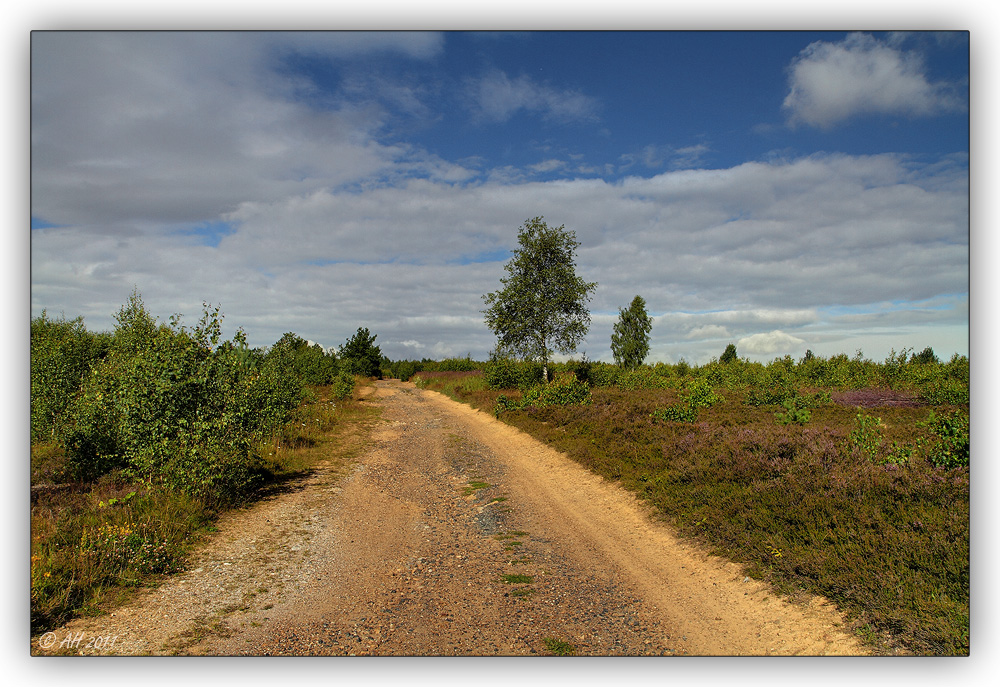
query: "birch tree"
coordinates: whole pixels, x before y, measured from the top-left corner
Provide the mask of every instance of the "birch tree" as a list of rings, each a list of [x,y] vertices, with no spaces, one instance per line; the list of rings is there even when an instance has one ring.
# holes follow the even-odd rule
[[[633,369],[638,367],[642,364],[649,352],[649,344],[652,321],[646,310],[646,304],[642,296],[636,295],[627,310],[623,308],[619,312],[619,319],[614,325],[611,340],[611,347],[616,364],[626,369]]]
[[[515,355],[524,359],[542,361],[543,377],[547,381],[547,366],[554,352],[572,353],[585,337],[590,326],[590,314],[586,305],[597,286],[596,282],[588,283],[576,274],[575,253],[580,244],[572,231],[567,231],[564,226],[549,228],[541,216],[525,222],[518,232],[519,248],[514,251],[514,257],[505,265],[506,277],[501,278],[502,289],[482,296],[488,307],[484,311],[486,324],[498,337],[498,351]]]

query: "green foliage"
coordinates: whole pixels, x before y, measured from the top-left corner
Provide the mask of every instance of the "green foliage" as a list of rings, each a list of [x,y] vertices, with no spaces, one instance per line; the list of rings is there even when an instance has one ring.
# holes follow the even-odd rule
[[[918,445],[926,451],[927,458],[934,466],[949,469],[968,466],[970,458],[970,427],[968,412],[956,411],[945,415],[939,416],[932,412],[927,420],[919,425],[932,433],[932,438],[919,440]]]
[[[715,393],[709,382],[702,378],[695,378],[688,381],[679,402],[663,408],[656,409],[649,415],[653,420],[693,423],[697,420],[699,409],[708,408],[725,401],[723,397]]]
[[[493,413],[498,416],[503,412],[509,410],[517,410],[530,407],[541,408],[552,406],[585,405],[592,403],[592,397],[590,387],[577,379],[574,375],[566,373],[558,375],[550,384],[539,385],[524,391],[520,400],[516,401],[504,395],[499,396]]]
[[[539,360],[545,366],[554,352],[573,353],[589,329],[590,315],[585,305],[597,284],[586,282],[576,275],[575,252],[579,245],[573,232],[564,230],[564,226],[550,229],[540,216],[525,222],[518,234],[519,248],[514,251],[514,258],[504,266],[509,277],[501,278],[503,289],[483,295],[487,308],[483,310],[486,324],[497,337],[499,350],[529,360]]]
[[[687,423],[692,423],[696,421],[698,416],[697,408],[688,403],[678,403],[661,408],[654,409],[650,414],[650,418],[654,420]]]
[[[377,335],[371,334],[367,328],[359,328],[353,336],[348,339],[340,351],[340,355],[343,362],[343,369],[348,373],[365,377],[380,377],[382,357],[380,347],[373,345]]]
[[[541,363],[517,361],[509,357],[494,355],[490,362],[486,365],[485,374],[488,387],[492,389],[529,389],[538,384],[543,372]]]
[[[640,366],[635,368],[623,371],[618,375],[615,384],[620,389],[627,391],[632,391],[644,389],[657,389],[672,388],[674,385],[670,378],[664,376],[656,373],[653,369],[647,366]]]
[[[388,370],[388,376],[396,378],[402,381],[409,381],[412,376],[423,369],[421,362],[407,360],[405,361],[397,361],[390,364]],[[387,376],[385,369],[382,376]]]
[[[858,452],[872,462],[877,462],[878,452],[883,443],[885,426],[881,418],[868,415],[864,413],[858,413],[855,418],[854,427],[848,437],[848,445],[850,449]]]
[[[548,650],[555,656],[572,656],[576,654],[576,648],[570,643],[551,637],[543,638],[543,642]]]
[[[627,370],[635,369],[642,364],[649,352],[649,344],[652,321],[646,310],[646,304],[642,296],[636,295],[632,301],[628,309],[622,308],[619,312],[619,319],[614,325],[611,340],[611,348],[616,364]]]
[[[218,308],[205,310],[202,321],[192,330],[181,327],[176,316],[169,325],[156,323],[136,292],[118,314],[118,323],[105,356],[91,370],[67,412],[66,428],[60,438],[66,448],[71,472],[77,479],[90,480],[119,468],[136,479],[212,500],[239,501],[259,482],[265,467],[255,447],[288,420],[302,398],[302,383],[292,369],[293,354],[279,347],[277,353],[261,358],[248,352],[242,332],[220,347],[221,321]]]
[[[719,363],[726,364],[737,361],[737,350],[735,344],[731,343],[727,345],[725,350],[719,359]]]
[[[811,414],[808,409],[807,402],[801,397],[796,394],[788,398],[781,403],[786,411],[774,413],[779,424],[786,425],[793,423],[803,425],[809,422],[811,418]]]
[[[605,363],[593,363],[588,372],[589,382],[595,388],[599,387],[604,388],[616,386],[621,374],[621,370],[618,366]]]
[[[304,384],[318,386],[331,384],[338,373],[337,359],[334,354],[325,352],[321,346],[317,344],[310,345],[306,340],[293,333],[289,332],[284,334],[267,353],[267,357],[279,357],[285,359],[284,365]]]
[[[724,398],[716,393],[708,381],[704,379],[698,378],[688,382],[686,386],[686,391],[682,396],[687,399],[688,403],[695,408],[708,408],[724,401]]]
[[[73,399],[79,392],[92,367],[107,353],[110,341],[109,335],[89,333],[85,328],[81,317],[68,322],[63,318],[51,321],[44,310],[40,316],[31,320],[30,332],[31,424],[31,441],[52,440],[65,431],[66,413]]]
[[[920,386],[919,394],[921,399],[930,405],[936,406],[945,405],[967,405],[969,401],[969,391],[968,384],[955,379],[946,378],[931,380]]]
[[[347,373],[342,371],[338,375],[334,380],[331,389],[331,393],[336,399],[341,400],[350,397],[353,393],[355,386],[355,378]]]

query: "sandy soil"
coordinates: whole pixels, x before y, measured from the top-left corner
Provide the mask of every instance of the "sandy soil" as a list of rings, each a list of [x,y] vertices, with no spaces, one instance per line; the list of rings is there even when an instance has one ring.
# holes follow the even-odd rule
[[[218,533],[186,571],[109,616],[80,620],[33,640],[34,653],[268,655],[526,655],[571,651],[579,655],[858,655],[865,653],[834,608],[820,599],[793,604],[773,596],[734,566],[677,541],[635,498],[516,429],[439,394],[395,381],[380,381],[370,399],[383,407],[382,418],[360,459],[346,475],[330,462],[282,493],[221,521]]]

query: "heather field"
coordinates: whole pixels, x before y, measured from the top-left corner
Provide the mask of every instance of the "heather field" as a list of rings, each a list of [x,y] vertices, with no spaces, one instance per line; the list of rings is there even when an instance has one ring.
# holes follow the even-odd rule
[[[843,356],[828,359],[776,360],[767,366],[742,360],[698,366],[657,364],[626,373],[611,365],[572,362],[554,366],[552,383],[535,387],[540,367],[503,361],[483,365],[480,371],[418,371],[411,380],[482,409],[552,445],[590,469],[641,496],[682,535],[696,539],[712,551],[744,565],[748,575],[767,581],[783,594],[816,593],[833,600],[851,619],[856,632],[878,652],[926,655],[967,655],[969,651],[969,449],[968,360],[960,356],[942,364],[928,352],[916,356],[905,350],[881,363]]]

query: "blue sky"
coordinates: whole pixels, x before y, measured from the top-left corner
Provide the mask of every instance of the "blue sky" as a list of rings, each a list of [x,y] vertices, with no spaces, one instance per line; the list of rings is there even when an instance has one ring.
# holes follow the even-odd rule
[[[197,322],[203,301],[221,305],[228,331],[242,326],[253,345],[268,346],[289,330],[326,345],[341,345],[360,325],[369,328],[390,358],[486,357],[496,341],[482,321],[483,294],[497,289],[520,225],[535,215],[577,232],[580,276],[600,284],[591,303],[592,330],[577,354],[610,361],[610,331],[620,309],[642,294],[654,319],[650,360],[706,362],[735,342],[741,356],[764,361],[785,355],[849,353],[882,360],[892,349],[933,347],[941,357],[969,353],[969,35],[963,32],[505,32],[481,33],[83,32],[32,34],[31,312],[84,317],[89,328],[106,330],[134,287],[155,315]]]

